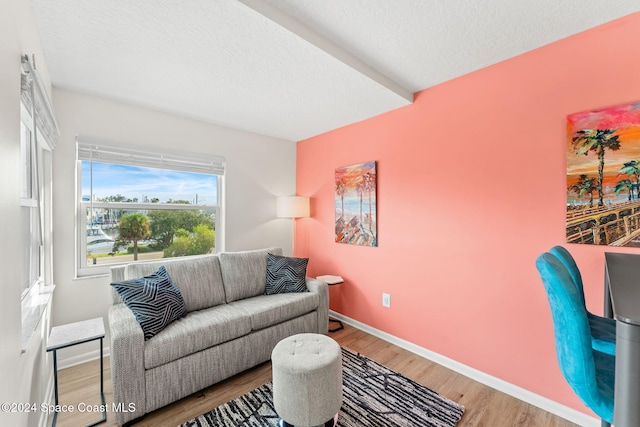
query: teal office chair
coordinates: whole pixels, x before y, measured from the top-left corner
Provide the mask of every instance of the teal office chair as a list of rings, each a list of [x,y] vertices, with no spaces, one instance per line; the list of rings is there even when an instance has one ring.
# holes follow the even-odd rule
[[[557,357],[563,376],[581,401],[601,418],[603,426],[610,426],[613,416],[615,369],[615,356],[594,350],[591,344],[591,335],[587,313],[578,291],[568,270],[557,257],[549,253],[544,253],[537,258],[536,266],[546,290],[553,321]]]
[[[616,347],[616,325],[615,320],[593,314],[587,310],[587,314],[592,338],[592,347],[596,350],[609,354],[614,355]],[[579,294],[580,300],[586,309],[583,285],[581,274],[574,259],[568,250],[561,246],[555,246],[548,251],[557,257],[561,263],[565,266],[568,271]]]

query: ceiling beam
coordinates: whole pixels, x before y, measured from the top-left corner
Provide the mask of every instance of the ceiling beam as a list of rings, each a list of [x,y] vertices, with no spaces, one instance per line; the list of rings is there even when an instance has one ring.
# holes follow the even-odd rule
[[[413,103],[413,93],[406,89],[396,82],[375,69],[327,38],[321,35],[301,22],[269,3],[263,0],[236,0],[250,8],[266,18],[298,36],[307,42],[315,46],[344,64],[355,70],[381,85],[410,103]]]

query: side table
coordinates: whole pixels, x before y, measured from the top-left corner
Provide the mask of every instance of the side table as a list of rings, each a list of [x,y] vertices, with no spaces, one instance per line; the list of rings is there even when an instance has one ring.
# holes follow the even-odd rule
[[[100,339],[100,391],[102,407],[102,418],[86,427],[91,427],[106,421],[107,417],[107,408],[105,402],[104,392],[103,359],[103,340],[105,336],[103,317],[57,326],[52,328],[48,339],[46,351],[53,351],[54,389],[55,406],[59,407],[57,364],[57,350],[79,344]],[[52,427],[56,426],[58,412],[56,411],[53,416]]]
[[[331,286],[340,284],[344,282],[343,278],[341,276],[329,275],[322,275],[316,277],[316,279],[324,282]],[[335,332],[344,329],[344,327],[341,321],[335,319],[329,318],[329,323],[336,323],[339,325],[333,329],[329,329],[329,332]]]

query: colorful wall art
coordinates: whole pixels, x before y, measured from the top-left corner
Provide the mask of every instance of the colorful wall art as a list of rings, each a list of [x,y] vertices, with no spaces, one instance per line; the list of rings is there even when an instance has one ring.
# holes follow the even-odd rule
[[[376,184],[376,161],[371,161],[364,163],[337,168],[335,172],[335,242],[366,246],[377,246]]]
[[[617,246],[640,247],[640,101],[597,110],[572,114],[568,116],[567,131],[567,194],[566,217],[566,242],[571,243],[579,243]]]

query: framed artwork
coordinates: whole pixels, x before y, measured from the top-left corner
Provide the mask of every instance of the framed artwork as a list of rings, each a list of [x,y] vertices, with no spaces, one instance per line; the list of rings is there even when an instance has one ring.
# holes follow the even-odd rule
[[[376,161],[372,161],[338,168],[335,171],[335,242],[365,246],[377,246],[377,219],[376,198],[377,186]]]
[[[566,242],[615,246],[640,247],[640,101],[602,109],[572,114],[568,116],[567,127],[567,184],[566,221]]]

